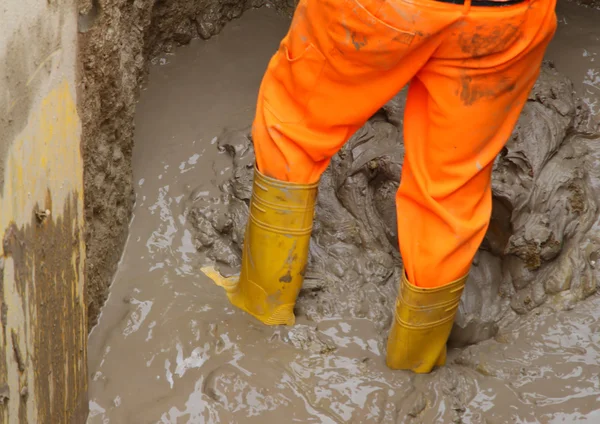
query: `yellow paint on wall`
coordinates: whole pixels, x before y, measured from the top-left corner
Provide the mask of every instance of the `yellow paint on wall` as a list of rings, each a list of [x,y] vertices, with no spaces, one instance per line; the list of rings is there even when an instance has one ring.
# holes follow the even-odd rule
[[[55,206],[59,212],[67,195],[75,190],[83,202],[83,164],[80,149],[80,140],[81,126],[77,113],[72,88],[68,82],[64,80],[42,100],[38,111],[31,114],[26,128],[13,143],[8,153],[5,172],[5,184],[3,197],[0,198],[0,227],[5,228],[8,223],[14,220],[18,226],[30,220],[30,215],[25,216],[25,211],[31,211],[36,202],[43,202],[48,188],[52,192]]]
[[[66,80],[62,80],[46,95],[30,113],[27,125],[11,144],[7,152],[3,193],[0,198],[0,228],[3,233],[12,221],[20,228],[31,223],[33,211],[37,204],[42,211],[46,206],[46,193],[51,192],[52,202],[49,219],[57,219],[61,216],[65,203],[74,192],[78,195],[77,219],[73,224],[73,231],[83,235],[83,162],[80,149],[81,139],[81,125],[76,108],[74,87]],[[5,355],[8,367],[8,383],[12,394],[18,392],[20,374],[14,358],[10,335],[12,329],[25,336],[19,338],[20,352],[26,352],[28,397],[27,413],[29,422],[37,422],[34,370],[33,340],[36,317],[30,315],[32,308],[24,308],[14,280],[14,266],[10,257],[5,257],[4,278],[5,300],[8,306],[6,347],[2,345],[4,339],[0,336],[0,355]],[[78,277],[71,288],[73,295],[71,300],[75,304],[78,298],[83,300],[84,279],[83,274],[84,260],[80,260],[76,273]],[[11,396],[8,401],[9,421],[17,419],[19,396]],[[81,259],[85,258],[84,236],[80,236],[79,252]],[[85,308],[85,301],[79,301],[78,307]],[[75,250],[71,263],[76,267]],[[69,366],[65,363],[65,372],[72,372]],[[43,289],[44,282],[40,282],[39,289]],[[83,322],[82,328],[86,331],[86,327]]]

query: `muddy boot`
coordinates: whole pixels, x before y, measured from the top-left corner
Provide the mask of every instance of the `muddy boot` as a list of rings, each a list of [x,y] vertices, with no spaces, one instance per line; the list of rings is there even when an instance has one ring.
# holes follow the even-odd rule
[[[436,366],[444,366],[446,359],[446,344],[451,331],[462,293],[467,278],[466,276],[454,282],[438,288],[419,288],[409,283],[404,272],[396,304],[396,309],[387,344],[387,367],[394,369],[411,370],[417,373],[428,373]]]
[[[241,273],[239,279],[223,279],[211,268],[206,268],[202,271],[217,283],[225,288],[232,304],[249,313],[267,325],[293,325],[295,321],[294,306],[303,282],[307,260],[318,184],[298,184],[285,182],[264,176],[255,168],[250,214],[244,242]]]

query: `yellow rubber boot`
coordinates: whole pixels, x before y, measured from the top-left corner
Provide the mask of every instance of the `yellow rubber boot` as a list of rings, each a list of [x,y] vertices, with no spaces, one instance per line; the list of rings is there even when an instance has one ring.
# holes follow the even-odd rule
[[[318,183],[308,185],[285,182],[264,176],[255,168],[250,214],[244,242],[241,273],[238,279],[221,277],[211,266],[201,270],[217,284],[224,287],[232,304],[252,315],[267,325],[293,325],[295,321],[294,306],[303,282],[308,256],[309,244],[312,228]]]
[[[436,366],[444,366],[446,359],[446,344],[449,337],[467,276],[444,286],[436,288],[420,288],[410,284],[404,272],[397,300],[393,323],[389,334],[387,348],[387,366],[392,369],[412,370],[416,373],[428,373]]]

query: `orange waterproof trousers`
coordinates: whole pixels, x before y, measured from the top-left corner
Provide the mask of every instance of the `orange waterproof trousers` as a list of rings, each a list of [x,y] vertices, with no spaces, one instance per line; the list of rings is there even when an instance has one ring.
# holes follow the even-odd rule
[[[404,120],[404,138],[406,153],[397,200],[398,230],[401,253],[409,282],[421,288],[442,286],[466,275],[487,229],[491,213],[491,175],[493,161],[508,139],[538,75],[545,50],[556,29],[555,0],[530,0],[511,6],[479,6],[445,3],[432,0],[300,0],[289,31],[269,64],[260,89],[253,134],[258,169],[265,175],[280,180],[299,183],[316,183],[336,152],[371,116],[410,82]]]

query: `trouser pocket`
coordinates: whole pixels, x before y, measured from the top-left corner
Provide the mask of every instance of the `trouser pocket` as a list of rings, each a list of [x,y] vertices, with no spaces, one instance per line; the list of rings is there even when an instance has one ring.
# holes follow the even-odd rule
[[[402,19],[397,19],[399,12],[395,10],[389,13],[382,13],[383,9],[390,8],[388,2],[381,0],[367,0],[363,1],[351,0],[323,0],[340,4],[335,8],[323,8],[333,15],[329,17],[329,33],[338,52],[339,63],[338,68],[343,66],[348,68],[361,67],[383,71],[390,70],[396,67],[409,51],[416,36],[414,24],[405,24],[406,28],[401,27]],[[407,13],[411,13],[411,7],[407,7]],[[385,20],[379,15],[385,15]]]
[[[325,57],[303,34],[301,22],[295,22],[287,36],[282,41],[279,50],[270,62],[263,84],[263,94],[265,105],[274,116],[282,123],[301,123],[306,116],[309,102],[322,73],[325,62]]]

